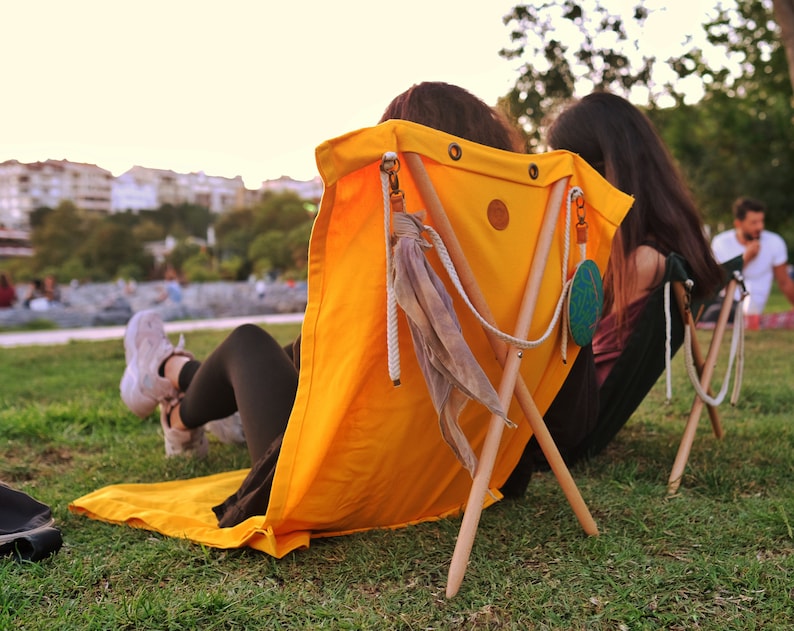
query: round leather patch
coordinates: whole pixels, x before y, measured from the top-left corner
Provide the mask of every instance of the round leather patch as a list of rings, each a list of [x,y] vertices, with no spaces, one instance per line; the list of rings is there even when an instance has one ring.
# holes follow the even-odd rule
[[[487,215],[488,219],[493,228],[500,230],[506,229],[509,224],[509,212],[505,203],[498,199],[494,199],[488,204]]]
[[[567,300],[567,307],[569,323],[569,331],[574,342],[580,346],[585,346],[592,341],[603,307],[603,288],[600,272],[594,261],[590,260],[585,260],[578,265],[573,277],[570,287]]]

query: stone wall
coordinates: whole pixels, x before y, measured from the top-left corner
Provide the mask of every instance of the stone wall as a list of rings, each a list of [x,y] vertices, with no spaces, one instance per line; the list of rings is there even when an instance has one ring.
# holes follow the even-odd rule
[[[18,305],[9,309],[0,309],[0,328],[14,328],[39,320],[48,321],[61,328],[76,328],[94,326],[125,324],[132,314],[143,309],[157,309],[165,321],[303,312],[306,306],[307,294],[305,283],[290,284],[273,282],[267,284],[264,297],[258,297],[254,284],[246,282],[218,282],[189,284],[182,288],[183,297],[179,304],[168,299],[160,301],[164,286],[162,282],[146,282],[130,288],[114,283],[90,283],[74,287],[66,286],[61,288],[62,304],[51,304],[46,310],[38,311]],[[19,286],[18,292],[24,299],[25,287]]]

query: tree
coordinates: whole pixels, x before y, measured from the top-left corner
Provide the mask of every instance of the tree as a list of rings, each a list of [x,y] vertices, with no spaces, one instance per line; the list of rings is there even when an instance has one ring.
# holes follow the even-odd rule
[[[34,261],[35,269],[58,268],[82,248],[97,219],[78,209],[72,201],[62,201],[55,209],[42,215],[40,225],[32,229],[31,240],[34,250]]]
[[[781,231],[794,248],[794,219],[788,219],[794,185],[789,174],[794,170],[794,113],[792,109],[791,38],[794,0],[735,0],[729,3],[718,3],[712,16],[703,26],[709,51],[689,42],[679,55],[663,60],[679,79],[662,82],[655,77],[659,61],[638,48],[649,13],[640,3],[625,19],[607,12],[597,0],[550,0],[534,6],[520,5],[504,18],[513,46],[500,52],[505,58],[525,60],[513,89],[500,103],[523,126],[528,135],[530,149],[542,149],[539,139],[545,115],[555,115],[559,104],[594,89],[608,89],[646,107],[691,184],[703,214],[714,227],[729,222],[731,202],[739,195],[753,195],[766,201],[769,227]],[[688,102],[681,85],[693,80],[703,87],[703,98],[697,103]],[[672,97],[675,107],[660,107],[663,95]]]
[[[244,262],[238,267],[240,275],[246,275],[252,271],[260,271],[264,267],[286,270],[305,265],[308,248],[308,239],[314,215],[306,209],[304,200],[292,192],[266,194],[258,205],[249,209],[239,209],[222,215],[215,225],[220,261],[238,259]],[[303,257],[300,266],[295,262]]]
[[[758,197],[767,204],[767,223],[769,228],[783,233],[790,247],[794,246],[794,223],[790,218],[790,208],[794,187],[790,175],[794,169],[794,110],[792,106],[792,84],[789,78],[787,56],[771,0],[739,0],[730,8],[723,8],[704,26],[709,43],[723,51],[723,63],[712,67],[699,49],[693,49],[672,62],[681,76],[695,75],[701,78],[705,89],[705,97],[693,107],[650,111],[651,115],[688,176],[702,211],[712,223],[729,224],[731,203],[740,195]]]
[[[521,67],[514,87],[499,104],[525,131],[530,149],[539,148],[540,133],[545,117],[554,115],[560,106],[574,97],[578,86],[586,91],[604,88],[626,97],[636,86],[649,88],[656,57],[639,53],[636,39],[630,42],[627,26],[631,23],[623,17],[610,12],[597,1],[588,3],[574,0],[551,0],[543,3],[518,5],[502,19],[510,29],[511,47],[501,50],[499,55],[509,60],[526,60]],[[649,14],[641,4],[633,10],[632,18],[641,28]]]
[[[653,13],[639,0],[630,13],[612,14],[597,0],[547,0],[541,3],[517,5],[503,19],[509,30],[511,45],[498,53],[509,60],[523,60],[514,88],[499,103],[528,133],[530,148],[537,148],[539,133],[546,116],[554,116],[561,103],[594,90],[608,90],[655,109],[665,96],[672,96],[677,103],[685,103],[680,81],[691,77],[702,81],[706,91],[732,90],[736,81],[747,90],[752,89],[753,71],[761,71],[760,83],[772,79],[794,85],[794,60],[794,42],[794,0],[734,0],[728,3],[714,0],[717,17],[707,24],[692,24],[692,31],[699,27],[705,28],[710,46],[726,54],[731,64],[721,64],[689,40],[681,45],[681,53],[663,61],[679,79],[675,81],[662,81],[659,75],[660,60],[643,48],[644,30]]]
[[[785,50],[788,64],[789,80],[794,89],[794,0],[772,0],[774,13],[777,22],[781,29],[781,42]]]
[[[130,237],[129,230],[113,221],[108,220],[97,223],[78,252],[78,254],[84,265],[98,279],[108,280],[117,276],[120,269],[126,265],[133,264],[140,268],[146,265],[146,260],[142,246],[136,239]]]

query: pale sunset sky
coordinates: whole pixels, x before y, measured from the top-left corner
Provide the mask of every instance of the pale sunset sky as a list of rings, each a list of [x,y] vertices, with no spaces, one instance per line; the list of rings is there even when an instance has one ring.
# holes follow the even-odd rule
[[[510,44],[509,30],[500,19],[518,2],[502,0],[401,0],[397,2],[358,0],[288,2],[281,0],[189,0],[35,0],[28,2],[4,2],[0,8],[0,58],[2,62],[0,102],[0,162],[9,159],[31,162],[53,158],[96,164],[118,175],[134,165],[230,177],[241,175],[249,189],[285,174],[301,181],[315,177],[314,148],[324,140],[376,123],[390,99],[415,83],[430,79],[459,84],[492,105],[513,86],[520,62],[506,61],[497,52]],[[653,16],[653,36],[644,38],[649,53],[665,58],[665,50],[701,28],[702,17],[715,1],[670,2],[647,0],[648,8],[660,8]],[[615,12],[635,4],[633,0],[605,0],[606,7]]]

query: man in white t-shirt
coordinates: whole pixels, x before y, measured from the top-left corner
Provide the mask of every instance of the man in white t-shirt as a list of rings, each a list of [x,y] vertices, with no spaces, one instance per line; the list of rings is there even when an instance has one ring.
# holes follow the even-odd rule
[[[743,256],[743,274],[749,297],[745,303],[745,313],[749,315],[761,315],[769,297],[774,279],[791,304],[794,305],[794,281],[788,274],[786,244],[780,235],[764,230],[765,205],[757,200],[743,197],[736,200],[733,206],[734,229],[723,232],[715,236],[712,241],[712,249],[717,260],[722,263],[741,255]]]

